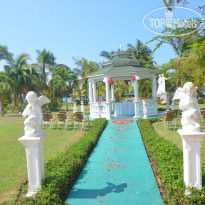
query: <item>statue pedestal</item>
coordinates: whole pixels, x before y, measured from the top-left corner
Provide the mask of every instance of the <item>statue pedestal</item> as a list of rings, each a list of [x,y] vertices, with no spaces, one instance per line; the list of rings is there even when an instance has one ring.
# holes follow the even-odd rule
[[[147,114],[147,105],[146,100],[143,100],[143,112],[144,114],[143,119],[148,119]]]
[[[43,148],[43,143],[47,135],[48,134],[44,134],[38,137],[28,137],[24,136],[18,139],[18,141],[22,143],[25,147],[25,148],[27,160],[28,182],[29,184],[28,191],[26,197],[34,196],[36,192],[40,189],[41,189],[41,182],[45,177],[44,167]]]
[[[169,96],[166,96],[166,111],[169,111]]]
[[[186,187],[192,186],[196,188],[201,190],[202,188],[202,178],[201,159],[201,142],[205,136],[205,132],[192,132],[188,133],[182,130],[178,130],[178,132],[181,136],[183,140],[183,156],[184,176],[184,180]],[[186,189],[185,194],[189,194],[191,193],[187,190]]]
[[[139,99],[136,99],[132,102],[134,102],[134,107],[135,115],[132,117],[137,118],[141,117],[140,112],[140,110]]]

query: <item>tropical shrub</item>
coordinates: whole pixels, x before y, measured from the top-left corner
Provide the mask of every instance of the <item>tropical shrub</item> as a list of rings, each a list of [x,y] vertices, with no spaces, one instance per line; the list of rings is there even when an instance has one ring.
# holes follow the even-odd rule
[[[58,111],[61,106],[61,105],[58,101],[57,99],[51,99],[51,102],[43,105],[42,108],[43,111],[48,111],[49,110],[55,112],[53,111]]]

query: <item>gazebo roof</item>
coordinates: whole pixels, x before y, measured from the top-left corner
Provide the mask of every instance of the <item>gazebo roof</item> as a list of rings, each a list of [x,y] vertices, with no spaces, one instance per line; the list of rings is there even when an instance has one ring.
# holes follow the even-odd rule
[[[117,74],[124,74],[128,75],[139,74],[153,74],[151,75],[158,73],[157,71],[152,69],[141,66],[141,62],[135,59],[130,58],[130,53],[124,51],[120,51],[117,53],[112,55],[113,58],[109,61],[103,64],[102,63],[102,67],[100,70],[93,73],[87,76],[93,78],[91,77],[109,76],[113,76],[113,77]]]

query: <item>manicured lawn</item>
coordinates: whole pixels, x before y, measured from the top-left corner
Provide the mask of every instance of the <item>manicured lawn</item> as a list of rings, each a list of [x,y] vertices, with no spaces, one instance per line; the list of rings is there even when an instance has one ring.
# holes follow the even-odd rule
[[[24,131],[24,127],[23,123],[25,119],[19,114],[14,114],[8,113],[2,118],[0,118],[0,203],[6,200],[8,201],[7,204],[11,204],[11,202],[15,197],[21,184],[26,182],[27,178],[26,156],[24,146],[17,141],[19,137],[23,136]],[[56,123],[53,129],[49,131],[48,127],[44,128],[44,132],[48,134],[48,135],[44,143],[44,156],[45,162],[55,157],[57,152],[61,152],[65,150],[65,147],[70,145],[79,140],[87,129],[88,131],[88,125],[87,123],[83,133],[80,132],[80,126],[78,126],[74,133],[72,130],[74,126],[70,122],[68,126],[66,133],[62,127],[58,132],[56,129]],[[155,131],[161,136],[167,139],[178,146],[182,150],[182,141],[180,136],[176,130],[181,128],[180,121],[177,128],[174,132],[173,128],[167,129],[167,132],[165,132],[163,123],[160,123],[157,129],[157,122],[152,125]],[[202,160],[205,161],[205,139],[202,143]],[[70,116],[73,116],[73,105],[69,103],[69,112],[66,113]],[[85,108],[85,113],[88,114],[89,112],[89,104]],[[164,105],[159,105],[159,108],[165,109],[167,107]],[[60,110],[65,110],[66,107],[65,103]],[[205,104],[200,104],[199,107],[205,107]],[[80,110],[80,106],[77,106],[79,112]],[[178,109],[178,104],[175,108]]]
[[[9,200],[8,204],[15,198],[15,194],[17,193],[19,188],[22,183],[26,182],[27,178],[27,174],[26,155],[24,146],[18,141],[19,137],[23,136],[24,132],[24,127],[23,123],[25,119],[19,114],[14,114],[8,113],[2,118],[0,118],[0,203],[6,200]],[[48,134],[44,143],[44,158],[45,162],[46,162],[56,156],[56,153],[64,151],[66,147],[72,144],[82,137],[82,135],[89,129],[87,122],[83,132],[80,132],[81,125],[77,126],[75,132],[72,131],[73,127],[72,123],[69,122],[66,133],[62,127],[58,132],[56,129],[56,123],[50,131],[48,127],[44,128],[44,133]],[[73,114],[72,109],[74,107],[70,104],[68,115],[72,116]],[[89,108],[87,105],[85,108],[85,112],[89,112]],[[80,110],[80,107],[77,108]],[[53,114],[56,115],[56,113]]]

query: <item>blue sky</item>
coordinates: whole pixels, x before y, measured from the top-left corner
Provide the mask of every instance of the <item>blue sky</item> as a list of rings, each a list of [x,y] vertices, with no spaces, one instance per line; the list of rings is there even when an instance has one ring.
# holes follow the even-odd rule
[[[0,44],[7,46],[9,50],[16,57],[22,53],[26,53],[30,55],[32,64],[37,58],[36,49],[42,50],[45,48],[53,52],[56,58],[56,62],[65,64],[72,68],[75,67],[72,57],[84,57],[91,61],[102,62],[106,59],[99,56],[100,52],[104,50],[110,51],[119,49],[120,43],[125,51],[128,43],[135,44],[138,38],[144,43],[150,40],[156,35],[145,28],[143,24],[143,17],[152,10],[164,6],[162,0],[155,1],[151,0],[144,1],[134,0],[57,0],[37,0],[33,1],[29,0],[8,0],[6,1],[0,0],[1,9],[0,16],[1,21],[0,38]],[[176,55],[169,45],[163,45],[154,55],[155,61],[160,65],[167,62]],[[198,5],[203,5],[203,0],[193,1],[187,7],[197,10]],[[156,43],[147,44],[152,50]],[[3,62],[0,62],[0,67],[1,71]]]

